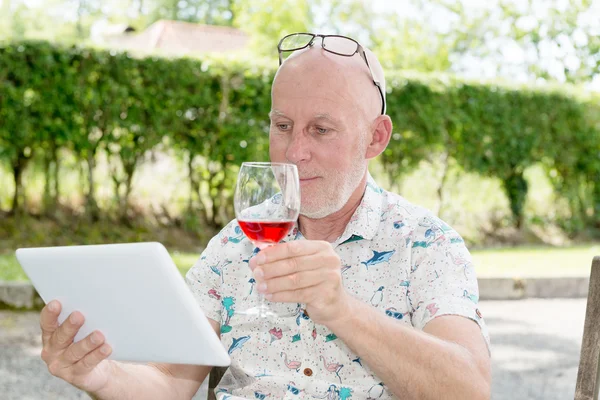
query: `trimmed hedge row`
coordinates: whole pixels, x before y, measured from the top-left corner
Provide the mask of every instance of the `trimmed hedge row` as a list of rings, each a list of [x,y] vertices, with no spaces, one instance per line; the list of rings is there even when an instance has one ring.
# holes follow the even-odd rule
[[[149,149],[174,149],[189,166],[189,181],[194,194],[188,206],[216,228],[232,217],[231,197],[238,166],[244,160],[266,160],[268,156],[268,118],[271,83],[275,69],[242,60],[134,58],[127,54],[75,47],[66,48],[43,42],[9,43],[0,47],[0,160],[11,169],[16,185],[13,208],[16,212],[22,205],[22,173],[34,157],[43,161],[47,177],[46,193],[49,207],[55,203],[60,189],[58,170],[60,149],[68,149],[85,165],[87,173],[87,211],[94,216],[99,213],[94,194],[94,168],[98,151],[105,151],[120,162],[112,175],[119,209],[126,211],[134,173]],[[394,122],[394,136],[381,161],[393,182],[423,161],[444,154],[453,159],[465,170],[499,178],[509,199],[516,224],[521,224],[527,185],[522,172],[532,164],[543,163],[557,192],[569,202],[573,231],[597,224],[600,217],[600,104],[595,96],[576,93],[575,88],[532,88],[473,83],[446,76],[421,76],[390,72],[388,76],[388,112]]]

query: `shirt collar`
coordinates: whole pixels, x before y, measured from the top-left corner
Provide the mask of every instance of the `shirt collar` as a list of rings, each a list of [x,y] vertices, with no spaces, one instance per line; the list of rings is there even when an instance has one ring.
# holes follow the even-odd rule
[[[383,189],[379,187],[369,172],[365,189],[361,202],[355,211],[348,224],[344,232],[336,241],[333,245],[338,245],[360,240],[372,240],[377,232],[380,224],[382,197],[384,193]]]

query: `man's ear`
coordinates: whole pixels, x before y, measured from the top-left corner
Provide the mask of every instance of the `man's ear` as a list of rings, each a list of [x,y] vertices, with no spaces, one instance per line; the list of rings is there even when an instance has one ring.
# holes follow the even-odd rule
[[[365,158],[370,159],[374,158],[383,152],[389,143],[392,133],[393,125],[390,117],[386,115],[381,115],[372,123],[369,137],[371,142],[367,146]]]

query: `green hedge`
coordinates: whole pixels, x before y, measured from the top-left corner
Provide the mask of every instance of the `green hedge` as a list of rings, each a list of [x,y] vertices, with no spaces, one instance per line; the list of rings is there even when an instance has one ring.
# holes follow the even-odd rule
[[[112,173],[117,209],[126,211],[134,172],[150,149],[172,149],[189,165],[189,183],[195,194],[189,203],[190,210],[202,216],[205,223],[218,227],[232,216],[231,193],[239,164],[245,160],[266,160],[268,156],[268,112],[270,108],[270,87],[275,69],[242,60],[134,58],[126,54],[77,47],[65,48],[42,42],[5,44],[0,49],[0,160],[12,171],[16,184],[13,209],[16,213],[22,208],[21,175],[32,159],[42,160],[47,177],[45,195],[47,208],[54,206],[61,187],[58,176],[59,150],[68,148],[87,170],[87,211],[95,217],[99,214],[94,192],[94,167],[99,151],[105,151],[121,162]],[[381,160],[393,183],[424,160],[443,154],[454,160],[465,170],[499,178],[507,195],[517,225],[521,224],[527,185],[522,172],[533,164],[543,162],[557,192],[567,200],[571,211],[568,228],[573,231],[597,224],[600,217],[600,104],[596,96],[576,94],[576,88],[530,88],[462,81],[448,76],[422,76],[388,72],[388,112],[394,122],[394,137]]]
[[[405,76],[390,74],[391,92],[388,96],[388,109],[398,133],[383,156],[385,168],[394,179],[421,161],[441,152],[454,159],[465,170],[500,179],[517,226],[521,226],[528,185],[523,171],[534,164],[543,163],[556,191],[568,202],[571,214],[564,225],[571,233],[587,227],[597,227],[600,220],[600,98],[573,87],[561,86],[527,87],[463,81],[447,76],[430,77],[420,76]]]

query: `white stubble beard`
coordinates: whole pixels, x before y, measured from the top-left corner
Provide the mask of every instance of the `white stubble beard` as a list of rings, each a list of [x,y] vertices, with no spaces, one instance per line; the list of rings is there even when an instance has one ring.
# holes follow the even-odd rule
[[[359,151],[356,152],[356,156],[352,161],[348,174],[341,171],[330,172],[326,170],[322,175],[325,179],[327,186],[315,197],[318,203],[308,204],[304,201],[302,201],[300,214],[311,219],[321,219],[338,211],[344,207],[362,180],[366,170],[364,154],[366,150],[366,134],[362,133],[359,145]]]

